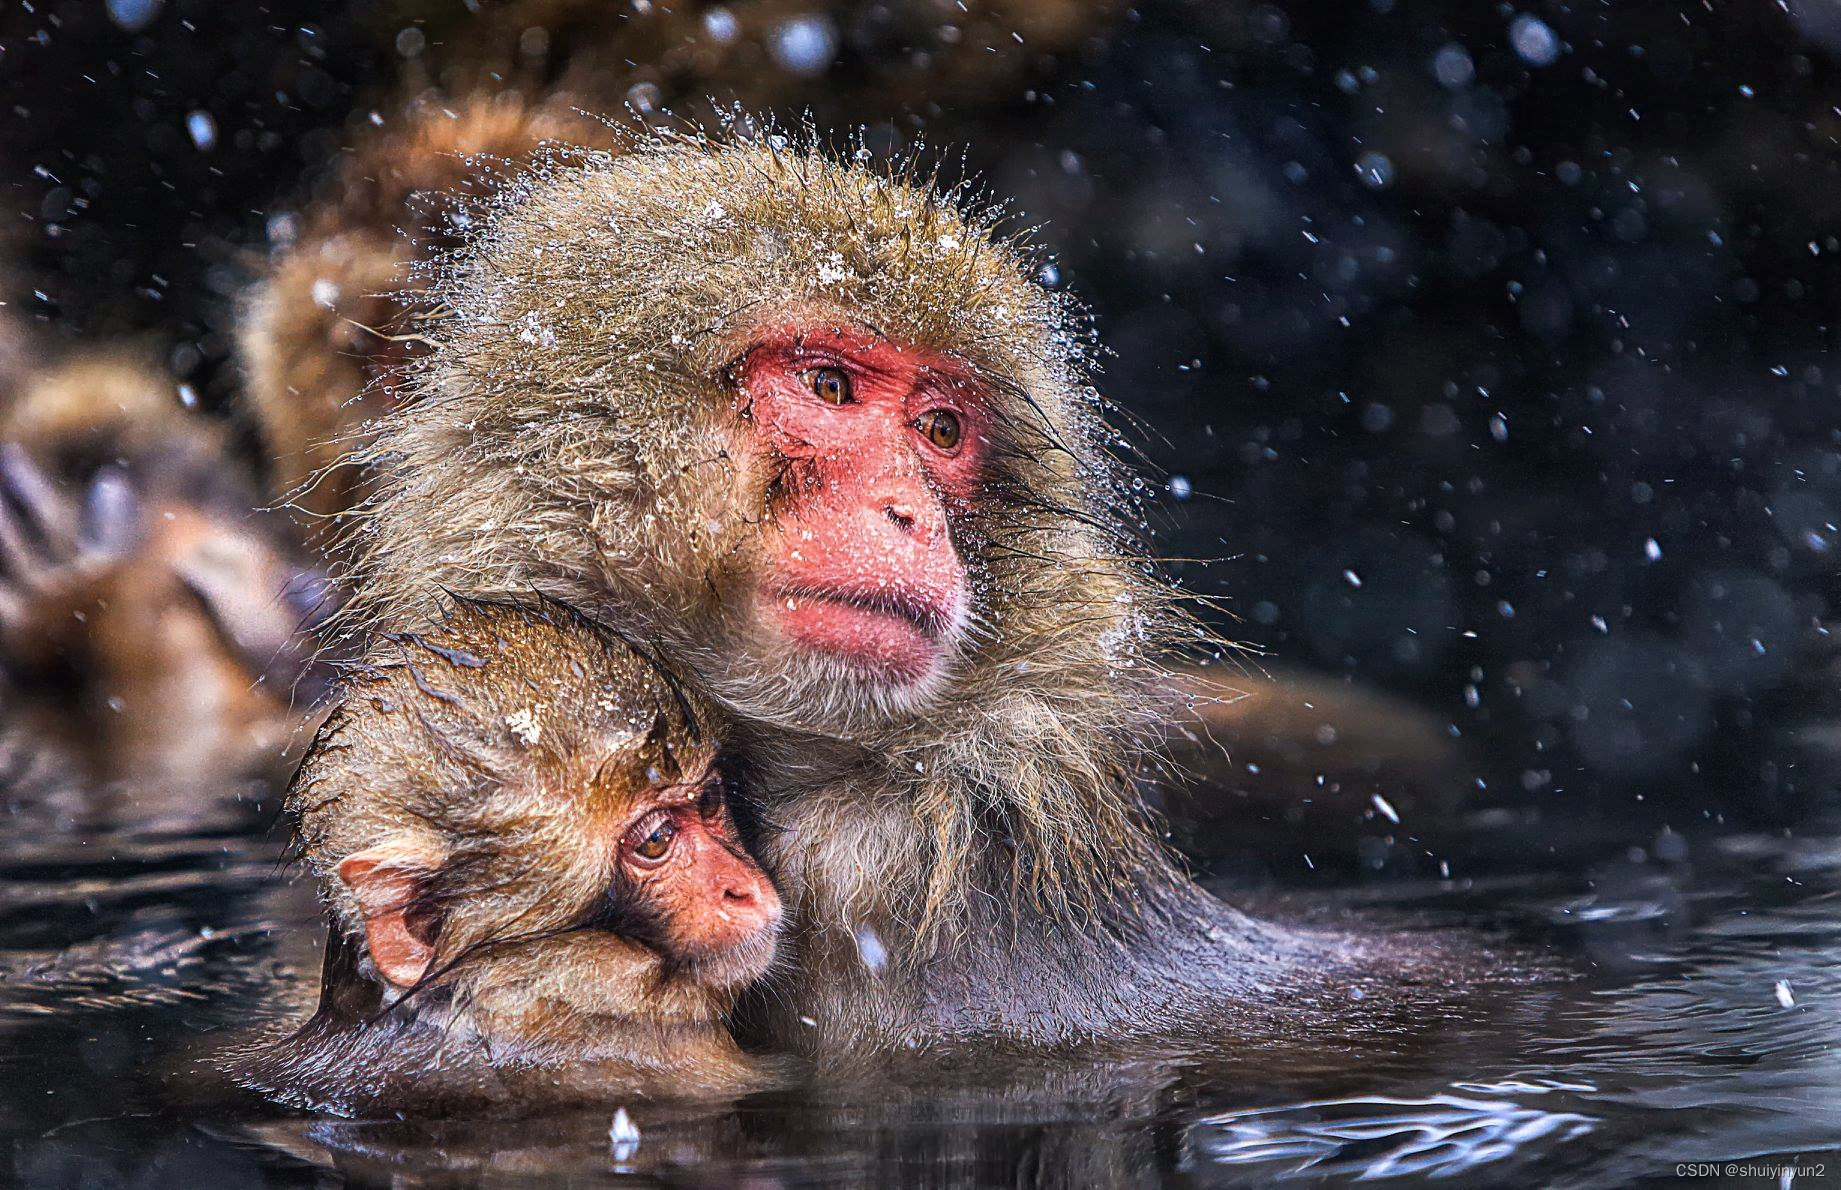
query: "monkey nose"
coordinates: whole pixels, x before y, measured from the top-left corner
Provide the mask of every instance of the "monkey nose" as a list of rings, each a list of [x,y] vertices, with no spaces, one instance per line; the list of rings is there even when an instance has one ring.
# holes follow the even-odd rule
[[[722,882],[722,911],[725,917],[745,922],[756,919],[763,924],[777,922],[781,912],[781,905],[775,891],[763,876],[760,880],[740,879]]]

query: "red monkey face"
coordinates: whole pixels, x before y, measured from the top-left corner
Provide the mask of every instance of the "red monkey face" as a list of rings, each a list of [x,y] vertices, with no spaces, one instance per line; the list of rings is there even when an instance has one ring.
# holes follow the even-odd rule
[[[825,326],[776,328],[758,337],[734,369],[737,404],[763,466],[771,468],[765,562],[756,595],[759,621],[796,648],[844,665],[857,677],[898,689],[918,687],[941,672],[961,643],[970,608],[967,570],[955,542],[954,522],[976,496],[987,451],[988,406],[967,367],[947,357],[906,348],[861,330]]]

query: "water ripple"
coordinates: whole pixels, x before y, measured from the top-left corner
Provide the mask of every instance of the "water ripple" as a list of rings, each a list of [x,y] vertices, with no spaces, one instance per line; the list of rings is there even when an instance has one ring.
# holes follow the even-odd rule
[[[1201,1160],[1221,1165],[1282,1164],[1291,1172],[1373,1179],[1400,1177],[1454,1177],[1503,1160],[1539,1140],[1559,1145],[1590,1132],[1597,1121],[1591,1116],[1526,1107],[1514,1100],[1441,1094],[1420,1098],[1369,1097],[1324,1100],[1221,1114],[1198,1121],[1189,1131],[1187,1166]],[[1524,1093],[1573,1088],[1567,1084],[1504,1083]],[[1479,1092],[1489,1085],[1469,1084]]]

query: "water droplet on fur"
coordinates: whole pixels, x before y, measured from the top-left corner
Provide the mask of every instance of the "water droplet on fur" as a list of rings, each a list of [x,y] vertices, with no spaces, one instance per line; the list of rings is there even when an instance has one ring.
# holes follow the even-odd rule
[[[874,972],[880,972],[887,965],[888,957],[886,949],[873,927],[861,924],[856,930],[854,935],[859,956],[865,967]]]

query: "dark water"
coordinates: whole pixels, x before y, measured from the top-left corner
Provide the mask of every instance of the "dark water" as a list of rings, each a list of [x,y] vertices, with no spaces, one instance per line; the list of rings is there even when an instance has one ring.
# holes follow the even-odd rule
[[[1477,989],[1444,1014],[1406,1018],[1352,995],[1342,1032],[1238,1047],[1209,1069],[973,1070],[940,1084],[775,1093],[717,1110],[626,1103],[638,1142],[609,1139],[613,1112],[427,1123],[335,1120],[294,1115],[221,1091],[196,1056],[299,1011],[316,978],[316,913],[309,888],[286,878],[264,808],[245,803],[203,824],[172,813],[170,830],[31,814],[10,823],[0,855],[0,1176],[26,1186],[290,1183],[554,1179],[769,1186],[823,1184],[1250,1184],[1278,1180],[1448,1176],[1453,1182],[1607,1184],[1674,1175],[1681,1162],[1802,1167],[1804,1184],[1841,1169],[1841,967],[1841,831],[1586,839],[1558,874],[1515,874],[1492,862],[1453,879],[1263,892],[1255,910],[1545,955],[1551,977]]]

